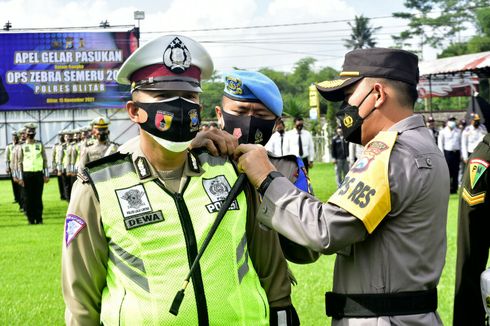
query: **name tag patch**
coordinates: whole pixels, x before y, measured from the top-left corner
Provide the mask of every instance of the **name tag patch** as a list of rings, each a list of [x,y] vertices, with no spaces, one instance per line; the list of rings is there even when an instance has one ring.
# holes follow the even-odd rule
[[[211,201],[211,203],[205,205],[205,206],[209,213],[213,213],[218,212],[222,204],[228,195],[229,191],[231,190],[231,186],[224,175],[220,175],[210,179],[203,179],[203,186],[207,194]],[[239,208],[237,200],[234,200],[228,209],[229,210],[239,210]]]
[[[164,221],[164,217],[161,211],[152,211],[151,205],[148,198],[145,188],[141,184],[128,188],[115,190],[119,202],[120,208],[124,218],[125,227],[128,230],[145,225],[151,224]]]

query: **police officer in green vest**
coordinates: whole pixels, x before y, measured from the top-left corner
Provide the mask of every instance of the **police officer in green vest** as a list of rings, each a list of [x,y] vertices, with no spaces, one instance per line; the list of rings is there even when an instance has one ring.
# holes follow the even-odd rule
[[[453,325],[485,325],[485,309],[481,303],[480,284],[480,275],[485,269],[489,257],[490,239],[489,235],[490,225],[489,211],[490,205],[490,132],[482,139],[468,159],[465,169],[460,193],[459,208],[458,239],[457,251],[456,280],[454,306]],[[490,309],[490,302],[486,301],[486,307]],[[485,294],[484,299],[487,299]]]
[[[35,140],[36,128],[38,127],[33,123],[29,123],[25,125],[27,137],[26,141],[21,147],[19,155],[19,176],[20,184],[24,189],[24,208],[29,224],[42,224],[43,220],[42,216],[43,208],[42,196],[43,192],[44,184],[49,181],[49,176],[48,165],[44,145],[40,142]]]
[[[66,324],[71,325],[145,325],[269,325],[269,307],[266,289],[275,279],[277,266],[268,261],[254,260],[259,251],[280,250],[278,242],[273,246],[265,246],[263,238],[267,233],[258,232],[261,228],[254,219],[256,210],[248,187],[238,195],[232,203],[193,273],[178,315],[169,313],[175,293],[179,290],[223,202],[238,177],[235,166],[226,158],[214,157],[205,152],[191,152],[187,148],[198,131],[200,123],[200,80],[212,76],[213,64],[206,50],[197,42],[184,36],[169,35],[156,38],[135,51],[125,62],[118,73],[118,83],[131,85],[132,99],[126,103],[129,118],[140,126],[140,134],[119,147],[119,152],[88,164],[75,184],[66,218],[62,258],[62,286],[66,309]]]
[[[13,159],[14,151],[14,147],[19,143],[19,138],[15,129],[12,133],[12,142],[7,145],[5,152],[5,157],[6,173],[10,176],[13,194],[14,196],[14,203],[20,203],[20,188],[17,182],[14,181],[14,176],[13,172],[14,170],[13,166],[14,162]]]

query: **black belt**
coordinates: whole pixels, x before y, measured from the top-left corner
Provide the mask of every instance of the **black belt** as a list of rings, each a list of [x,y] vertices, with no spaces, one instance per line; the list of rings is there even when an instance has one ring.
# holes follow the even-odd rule
[[[349,318],[362,318],[382,316],[411,315],[435,312],[437,308],[437,288],[424,291],[403,292],[395,293],[365,294],[343,294],[331,292],[326,292],[325,296],[326,310],[326,314],[334,319]]]

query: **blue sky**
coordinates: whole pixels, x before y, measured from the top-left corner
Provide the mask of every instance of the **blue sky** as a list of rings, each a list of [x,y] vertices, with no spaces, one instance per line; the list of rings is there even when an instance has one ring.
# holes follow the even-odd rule
[[[135,10],[145,11],[146,18],[141,21],[141,42],[143,43],[159,35],[172,31],[189,36],[203,43],[210,53],[218,71],[225,71],[237,67],[254,70],[264,67],[269,67],[277,70],[290,71],[296,61],[309,55],[317,60],[315,67],[319,69],[327,65],[340,70],[344,55],[348,50],[343,46],[345,38],[349,37],[349,27],[346,21],[353,19],[355,15],[363,15],[372,18],[371,25],[382,27],[376,36],[379,46],[393,46],[390,34],[402,31],[406,26],[406,21],[389,18],[378,18],[389,16],[396,11],[405,11],[402,0],[377,0],[374,6],[371,1],[355,0],[244,0],[240,1],[218,0],[160,0],[148,1],[110,0],[79,0],[75,1],[57,0],[0,0],[0,25],[9,20],[15,28],[96,26],[105,19],[112,25],[136,25],[133,15]],[[263,28],[202,31],[211,28],[275,25],[279,24],[300,24],[295,26],[269,27]],[[434,59],[436,54],[435,50],[425,49],[423,58]]]

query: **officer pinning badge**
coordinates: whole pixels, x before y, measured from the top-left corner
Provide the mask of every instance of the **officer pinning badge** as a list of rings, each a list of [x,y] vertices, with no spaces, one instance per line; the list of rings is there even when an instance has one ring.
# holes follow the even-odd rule
[[[218,212],[222,204],[228,195],[228,194],[231,189],[231,187],[228,181],[224,175],[220,175],[210,179],[203,179],[203,186],[207,194],[211,201],[211,203],[206,205],[205,206],[209,213],[213,213]],[[238,201],[235,199],[228,209],[229,210],[239,210]]]
[[[240,79],[231,76],[227,76],[225,79],[225,86],[227,91],[232,94],[239,95],[243,94],[242,83]]]
[[[80,217],[76,215],[72,214],[68,214],[66,217],[65,224],[65,243],[66,247],[68,247],[72,241],[86,226],[86,222]]]
[[[155,118],[155,127],[161,131],[165,131],[169,129],[170,129],[174,114],[166,111],[157,111]]]
[[[481,159],[471,159],[469,163],[470,183],[472,189],[473,189],[480,178],[489,166],[489,163]]]
[[[163,61],[164,65],[174,73],[179,74],[185,72],[191,65],[191,55],[188,49],[182,41],[177,37],[175,37],[165,50],[163,56]]]
[[[115,190],[124,219],[125,226],[127,230],[146,225],[164,221],[163,215],[161,211],[152,211],[150,203],[144,187],[140,184],[129,188]]]
[[[144,179],[150,176],[151,176],[150,168],[148,163],[146,159],[143,157],[138,157],[135,162],[135,163],[137,169],[136,170],[140,179]]]

